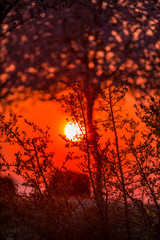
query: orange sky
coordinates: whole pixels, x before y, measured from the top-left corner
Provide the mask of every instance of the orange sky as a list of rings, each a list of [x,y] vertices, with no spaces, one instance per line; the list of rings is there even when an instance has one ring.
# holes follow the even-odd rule
[[[65,142],[59,135],[59,134],[64,135],[64,130],[67,123],[66,119],[70,116],[65,113],[64,112],[60,105],[60,104],[53,102],[45,102],[37,101],[33,104],[34,103],[30,100],[25,101],[27,102],[23,102],[19,103],[18,107],[14,108],[12,108],[17,114],[21,114],[22,115],[28,120],[35,123],[36,124],[42,128],[45,129],[46,125],[50,127],[50,133],[53,138],[53,149],[52,149],[55,153],[54,162],[55,160],[56,165],[61,166],[64,160],[66,155],[69,150],[71,151],[74,149],[71,149],[65,148]],[[129,113],[131,117],[135,117],[133,105],[134,103],[134,99],[131,95],[126,96],[124,104],[125,113]],[[12,162],[13,156],[13,152],[15,151],[14,147],[13,147],[9,145],[5,145],[3,149],[3,152],[8,160]],[[78,169],[76,165],[77,163],[72,161],[66,166],[69,168],[74,169]],[[75,152],[78,153],[78,150]]]
[[[33,122],[40,127],[45,130],[46,125],[47,126],[51,127],[49,132],[52,137],[53,143],[53,147],[52,151],[56,153],[54,159],[57,165],[60,166],[63,162],[68,151],[68,150],[65,146],[65,141],[58,135],[64,135],[64,129],[68,122],[67,122],[66,118],[69,118],[69,115],[66,114],[58,103],[54,102],[47,102],[37,101],[33,104],[32,100],[27,100],[27,101],[19,103],[18,107],[12,107],[12,110],[17,114],[23,115],[23,117],[27,119],[29,121]],[[11,162],[13,158],[13,153],[16,149],[8,144],[7,144],[3,146],[3,152],[9,161]],[[23,124],[22,126],[22,130],[23,128]]]

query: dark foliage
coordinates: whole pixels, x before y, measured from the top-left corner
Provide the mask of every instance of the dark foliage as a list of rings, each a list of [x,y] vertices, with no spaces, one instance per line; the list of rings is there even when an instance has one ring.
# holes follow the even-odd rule
[[[14,184],[12,179],[8,177],[0,177],[0,196],[3,197],[4,197],[4,195],[11,197],[15,196],[16,194],[16,189],[15,184]]]
[[[48,99],[52,100],[56,92],[62,90],[64,86],[69,86],[74,82],[83,82],[85,92],[91,96],[91,101],[99,94],[100,88],[105,88],[108,82],[112,80],[119,68],[122,72],[121,78],[128,79],[129,85],[133,90],[138,89],[142,92],[149,93],[150,89],[159,88],[159,48],[159,15],[160,7],[158,1],[100,1],[83,0],[79,1],[69,1],[69,3],[62,1],[37,1],[32,5],[23,4],[23,11],[20,16],[24,18],[26,13],[29,20],[20,25],[2,39],[1,50],[2,50],[1,63],[2,76],[0,82],[1,86],[1,93],[0,97],[4,104],[8,95],[8,102],[13,101],[15,90],[23,92],[27,89],[37,90],[42,93],[40,98],[44,100]],[[7,23],[11,21],[11,13],[3,22],[5,28]],[[57,11],[55,6],[59,3],[59,10]],[[32,11],[34,17],[30,16]],[[66,84],[61,86],[60,82]],[[24,99],[27,95],[23,96]]]
[[[77,195],[81,195],[81,196],[85,195],[90,196],[90,183],[88,175],[77,172],[66,170],[68,171],[62,171],[58,170],[52,177],[49,184],[49,188],[52,194],[57,195],[63,195],[64,193],[64,192],[68,195],[72,196]]]

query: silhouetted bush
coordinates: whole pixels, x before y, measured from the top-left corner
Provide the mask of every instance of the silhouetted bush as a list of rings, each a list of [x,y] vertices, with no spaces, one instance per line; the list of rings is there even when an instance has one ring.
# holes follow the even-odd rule
[[[58,170],[52,177],[52,178],[49,184],[49,188],[52,194],[57,195],[61,195],[65,192],[68,195],[86,195],[90,196],[90,183],[88,175],[86,174],[81,173],[73,171],[62,171]]]
[[[5,195],[11,197],[12,195],[12,197],[16,194],[16,190],[15,185],[12,179],[8,177],[0,177],[0,197],[1,197]]]

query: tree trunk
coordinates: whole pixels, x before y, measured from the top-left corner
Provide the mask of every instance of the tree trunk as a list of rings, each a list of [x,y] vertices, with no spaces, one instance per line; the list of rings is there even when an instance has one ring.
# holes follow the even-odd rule
[[[125,210],[125,220],[126,228],[128,239],[129,240],[131,240],[130,225],[129,219],[128,204],[127,200],[126,189],[124,175],[123,171],[121,158],[120,155],[119,146],[117,130],[115,120],[113,109],[112,102],[112,95],[110,89],[109,91],[110,108],[112,118],[113,130],[115,137],[115,141],[117,156],[119,168],[120,169],[121,183],[123,191],[124,206]]]
[[[96,169],[95,189],[95,199],[97,207],[99,217],[101,226],[103,226],[103,236],[104,236],[106,240],[109,240],[109,233],[108,228],[106,224],[106,217],[108,216],[108,212],[106,215],[106,210],[105,205],[106,203],[103,194],[103,177],[102,173],[103,167],[102,156],[99,148],[98,141],[98,134],[96,129],[93,123],[93,108],[94,102],[88,102],[87,116],[88,126],[89,140],[89,144],[91,148],[93,156],[94,156]]]

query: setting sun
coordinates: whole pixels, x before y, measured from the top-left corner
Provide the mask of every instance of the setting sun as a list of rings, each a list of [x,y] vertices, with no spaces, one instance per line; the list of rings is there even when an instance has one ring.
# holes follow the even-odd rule
[[[82,135],[82,132],[78,124],[78,123],[69,122],[66,126],[65,129],[65,134],[68,139],[73,141],[77,141]]]

